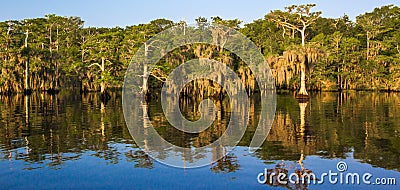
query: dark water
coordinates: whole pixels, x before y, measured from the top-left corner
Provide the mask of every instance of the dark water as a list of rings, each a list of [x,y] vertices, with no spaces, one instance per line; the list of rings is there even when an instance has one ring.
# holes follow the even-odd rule
[[[356,188],[369,189],[400,189],[400,94],[391,94],[367,92],[331,93],[312,94],[312,99],[307,103],[299,104],[291,94],[277,94],[277,110],[274,122],[267,140],[256,153],[249,153],[248,146],[253,135],[251,131],[257,123],[259,112],[256,99],[252,99],[250,114],[249,129],[236,149],[221,160],[208,166],[195,169],[179,169],[164,165],[153,160],[141,151],[133,141],[125,124],[122,109],[120,93],[114,93],[111,100],[106,104],[102,103],[96,94],[81,95],[73,92],[63,92],[55,96],[40,94],[34,94],[27,98],[20,95],[0,97],[0,189],[52,189],[56,188],[69,189],[73,188],[86,189],[106,188],[111,189],[189,189],[211,188],[220,189],[224,188],[247,189],[283,188],[296,189],[352,189]],[[367,172],[372,174],[370,185],[362,184],[330,184],[327,180],[322,184],[291,183],[279,184],[274,181],[263,184],[258,183],[257,177],[260,172],[269,171],[292,173],[302,171],[311,171],[318,175],[331,171],[338,172],[337,165],[339,161],[347,162],[347,172],[363,174]],[[225,129],[229,113],[222,113],[217,126],[207,132],[189,136],[171,128],[163,117],[162,110],[157,102],[152,102],[148,107],[153,126],[168,141],[184,147],[201,146],[215,141]],[[397,185],[373,185],[375,178],[395,178]],[[190,104],[182,104],[181,108],[190,120],[197,117]],[[220,102],[220,106],[224,106],[227,102]]]

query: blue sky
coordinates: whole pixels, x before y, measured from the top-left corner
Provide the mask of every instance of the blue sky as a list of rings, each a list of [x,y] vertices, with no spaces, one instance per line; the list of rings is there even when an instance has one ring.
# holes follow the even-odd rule
[[[16,19],[31,18],[42,17],[47,14],[55,14],[65,16],[80,16],[85,22],[85,26],[110,27],[118,26],[123,27],[134,24],[145,23],[158,18],[164,18],[176,21],[185,19],[190,23],[194,23],[194,19],[200,16],[206,17],[219,16],[225,19],[232,19],[237,18],[247,23],[251,22],[262,17],[271,10],[279,9],[294,4],[300,4],[313,3],[317,4],[314,11],[322,11],[324,17],[338,17],[342,16],[346,13],[352,19],[364,12],[371,11],[376,7],[391,4],[399,6],[400,0],[316,0],[312,1],[298,0],[291,1],[287,0],[201,0],[194,1],[190,0],[183,1],[173,0],[78,0],[4,0],[0,5],[0,21]]]

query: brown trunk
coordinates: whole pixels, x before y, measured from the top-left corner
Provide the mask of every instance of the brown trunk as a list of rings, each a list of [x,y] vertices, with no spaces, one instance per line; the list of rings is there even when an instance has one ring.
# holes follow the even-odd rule
[[[298,95],[303,96],[308,96],[308,94],[306,88],[306,69],[305,60],[303,61],[302,62],[300,67],[301,71],[301,79],[300,90],[298,94]],[[305,31],[306,27],[304,27],[303,30],[300,31],[302,39],[302,47],[306,46],[305,45]]]
[[[147,64],[144,64],[143,71],[143,78],[142,91],[144,95],[146,95],[148,91],[148,78],[149,74],[148,72],[148,68]],[[144,44],[145,48],[145,55],[147,58],[148,54],[148,47],[147,42]]]
[[[26,56],[27,56],[26,60],[25,61],[25,90],[26,92],[30,91],[29,76],[29,53],[28,49],[26,49],[28,52]],[[25,44],[25,48],[28,48],[28,44],[29,30],[26,30]]]
[[[370,41],[369,32],[367,32],[367,51],[366,60],[369,60],[369,54],[370,44],[369,39]]]
[[[143,78],[143,84],[142,89],[144,94],[147,94],[148,90],[148,83],[147,85],[148,81],[148,68],[146,64],[144,65]]]
[[[104,69],[105,71],[104,66],[105,59],[104,57],[100,58],[102,59],[101,68],[101,90],[100,90],[103,95],[106,91],[106,85],[104,79]]]
[[[59,81],[59,65],[58,60],[56,60],[55,65],[56,69],[55,70],[55,90],[58,90],[59,86],[58,79]],[[56,49],[58,55],[59,49],[59,27],[57,24],[56,31],[56,38],[57,36],[56,43]]]
[[[300,90],[298,94],[304,96],[308,96],[308,94],[306,88],[306,74],[305,63],[303,62],[301,66],[301,79]]]
[[[50,60],[50,70],[53,66],[52,65],[53,61],[52,48],[53,43],[52,40],[52,24],[49,29],[49,44]],[[51,90],[54,89],[54,84],[53,86],[54,78],[53,74],[51,74],[50,87]]]

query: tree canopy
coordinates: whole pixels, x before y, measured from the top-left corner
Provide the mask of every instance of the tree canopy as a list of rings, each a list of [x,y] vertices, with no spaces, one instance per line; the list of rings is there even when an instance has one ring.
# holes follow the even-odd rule
[[[270,11],[265,17],[243,25],[239,19],[226,20],[218,16],[210,18],[199,17],[196,21],[198,28],[219,24],[228,26],[240,31],[253,41],[266,58],[273,72],[278,88],[300,90],[302,78],[298,73],[306,70],[305,81],[308,89],[319,90],[373,89],[377,90],[400,91],[400,8],[393,5],[382,6],[358,16],[354,23],[345,15],[340,18],[321,18],[321,12],[311,12],[315,4],[289,6],[282,10]],[[0,93],[22,92],[26,89],[49,91],[70,88],[75,88],[85,91],[99,91],[114,87],[121,87],[125,71],[134,52],[151,37],[171,26],[180,25],[186,29],[186,21],[176,22],[165,19],[156,19],[149,23],[130,26],[123,28],[102,28],[84,27],[84,21],[75,16],[68,17],[55,15],[46,15],[42,18],[0,21]],[[226,51],[201,44],[192,44],[172,52],[167,52],[154,71],[150,82],[159,83],[174,67],[193,58],[206,56],[223,62],[235,68],[236,72],[247,73],[240,69],[242,64],[238,58]]]

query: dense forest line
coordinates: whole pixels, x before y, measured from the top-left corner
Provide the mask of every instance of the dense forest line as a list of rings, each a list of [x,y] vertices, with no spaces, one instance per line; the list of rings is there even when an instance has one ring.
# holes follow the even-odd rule
[[[264,55],[274,75],[277,87],[281,89],[300,90],[300,94],[307,95],[306,88],[310,90],[373,90],[400,91],[400,7],[392,5],[383,6],[358,16],[354,22],[345,15],[339,18],[323,18],[320,13],[311,10],[315,5],[308,5],[294,5],[281,10],[272,11],[263,18],[243,25],[239,19],[225,20],[219,17],[205,18],[200,16],[196,21],[197,27],[204,27],[220,24],[235,28],[253,41]],[[41,18],[14,20],[0,22],[0,93],[5,94],[35,90],[55,92],[61,89],[74,88],[84,91],[105,91],[111,87],[121,87],[125,72],[135,51],[154,35],[172,26],[188,27],[185,21],[175,22],[165,19],[154,20],[149,23],[124,27],[104,28],[84,27],[84,21],[77,17],[65,17],[51,14]],[[151,74],[153,81],[162,81],[175,66],[194,58],[206,58],[215,59],[231,66],[241,75],[252,75],[241,68],[240,63],[233,55],[225,51],[216,51],[217,47],[200,44],[192,44],[166,54],[159,65]]]

